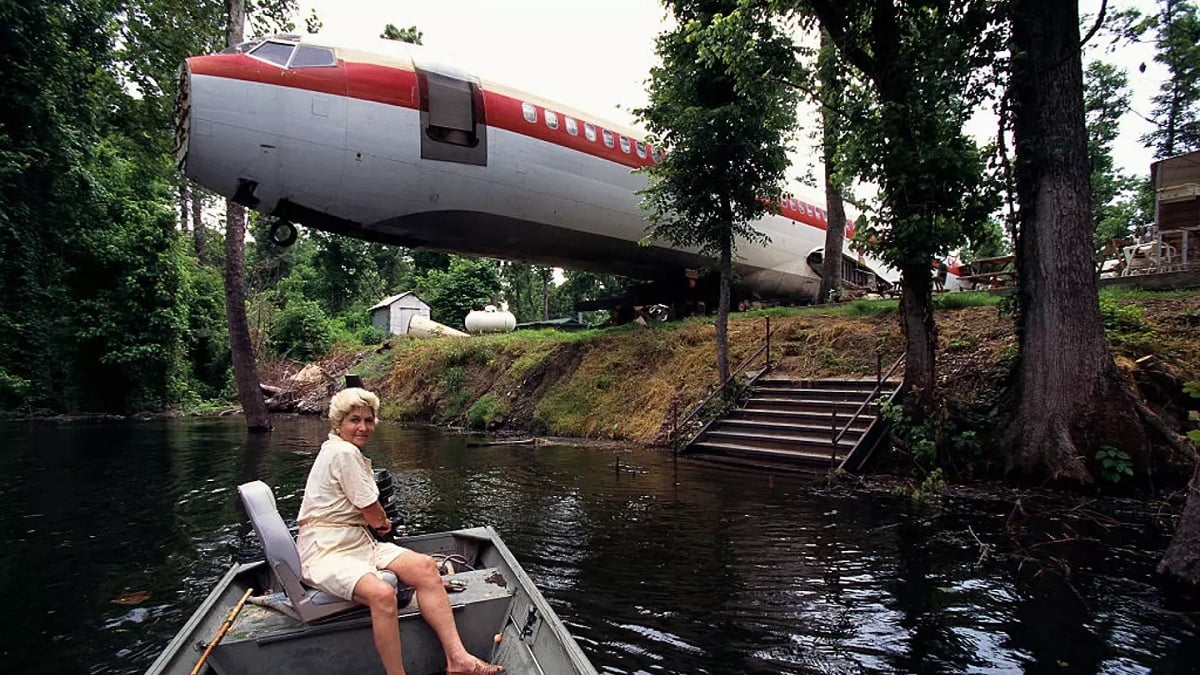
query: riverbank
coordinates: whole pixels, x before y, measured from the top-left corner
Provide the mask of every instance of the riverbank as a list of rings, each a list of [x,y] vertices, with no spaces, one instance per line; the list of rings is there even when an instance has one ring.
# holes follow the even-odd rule
[[[675,414],[682,415],[711,391],[717,381],[712,319],[694,319],[671,324],[639,325],[571,333],[543,330],[459,339],[421,340],[398,336],[389,341],[389,348],[365,356],[352,368],[383,398],[382,418],[405,422],[459,426],[478,431],[500,431],[653,444],[666,442]],[[886,370],[904,350],[895,301],[859,301],[830,307],[768,310],[731,315],[729,335],[731,364],[737,364],[761,348],[770,320],[772,372],[796,378],[875,377],[879,368]],[[1101,295],[1107,336],[1119,366],[1156,409],[1181,405],[1162,386],[1163,371],[1183,381],[1200,380],[1200,292],[1113,291]],[[950,409],[987,413],[1017,352],[1013,318],[999,296],[956,293],[939,296],[936,317],[939,332],[938,369],[940,391]],[[1172,422],[1182,428],[1179,410],[1167,410]],[[762,368],[766,355],[747,365],[747,369]]]

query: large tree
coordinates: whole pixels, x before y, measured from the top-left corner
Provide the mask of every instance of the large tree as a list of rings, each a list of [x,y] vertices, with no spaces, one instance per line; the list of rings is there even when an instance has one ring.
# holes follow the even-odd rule
[[[1015,416],[1007,427],[1008,469],[1015,472],[1080,484],[1093,483],[1092,460],[1100,445],[1109,445],[1129,454],[1142,476],[1148,464],[1148,446],[1132,395],[1119,376],[1105,339],[1098,303],[1098,287],[1093,260],[1088,151],[1084,115],[1078,0],[1014,0],[1012,5],[1011,84],[1014,141],[1016,148],[1016,191],[1021,210],[1017,244],[1019,349],[1015,383]]]
[[[794,66],[791,41],[764,8],[727,0],[677,0],[666,3],[678,26],[658,36],[656,45],[661,64],[651,70],[648,105],[636,112],[651,132],[651,141],[667,151],[661,161],[648,168],[650,184],[643,194],[650,219],[649,236],[680,246],[694,247],[716,258],[720,279],[720,295],[715,323],[718,372],[722,383],[729,379],[727,330],[733,259],[739,242],[749,245],[764,244],[767,238],[752,227],[753,222],[777,207],[788,162],[786,142],[795,124],[796,91],[786,82]]]
[[[249,326],[246,313],[245,278],[245,255],[246,212],[244,207],[229,200],[226,206],[226,230],[225,235],[226,257],[225,275],[226,311],[235,383],[248,430],[252,432],[265,432],[271,429],[270,417],[266,408],[257,371],[255,355],[249,332]],[[227,27],[227,44],[232,47],[244,41],[245,9],[244,0],[230,0]]]
[[[1112,210],[1119,207],[1118,198],[1132,186],[1133,178],[1124,175],[1116,168],[1112,148],[1119,134],[1120,120],[1129,109],[1129,93],[1127,77],[1123,71],[1108,63],[1092,61],[1084,74],[1084,108],[1087,130],[1089,164],[1091,169],[1091,213],[1096,247],[1099,251],[1109,239],[1127,236],[1130,222],[1123,223],[1124,227],[1114,231],[1115,219],[1111,217]]]
[[[1195,4],[1189,0],[1160,0],[1161,11],[1147,23],[1157,31],[1155,61],[1164,65],[1168,72],[1159,92],[1154,98],[1154,107],[1151,117],[1156,127],[1141,140],[1154,148],[1156,157],[1160,159],[1200,149],[1200,15]]]
[[[841,185],[845,180],[838,172],[840,137],[839,130],[845,127],[840,118],[844,103],[842,82],[839,73],[841,66],[838,61],[837,52],[827,31],[821,30],[821,47],[818,59],[818,71],[821,95],[821,142],[824,171],[824,188],[826,199],[827,222],[818,302],[829,302],[841,289],[843,284],[842,273],[846,220]]]
[[[872,0],[799,0],[783,4],[817,17],[844,59],[858,74],[845,99],[857,106],[844,122],[852,127],[846,143],[847,171],[879,186],[879,216],[865,228],[861,220],[858,228],[880,258],[901,272],[901,320],[906,339],[905,388],[911,395],[908,401],[913,412],[929,411],[935,399],[935,354],[937,335],[932,302],[932,263],[971,241],[998,202],[987,176],[985,155],[962,129],[986,96],[988,68],[996,51],[997,21],[994,2],[983,0],[954,0],[936,3],[895,3]]]
[[[0,407],[124,412],[176,405],[188,387],[184,354],[187,278],[174,230],[164,161],[142,150],[143,137],[132,128],[133,101],[113,74],[119,70],[114,53],[116,14],[108,4],[80,1],[15,0],[5,3],[0,39]]]

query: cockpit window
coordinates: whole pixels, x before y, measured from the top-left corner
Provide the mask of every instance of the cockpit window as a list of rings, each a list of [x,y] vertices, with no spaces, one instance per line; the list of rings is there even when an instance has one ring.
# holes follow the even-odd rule
[[[249,51],[254,47],[259,44],[259,41],[248,41],[226,48],[219,53],[226,54],[245,53]]]
[[[268,41],[264,43],[249,53],[255,57],[268,62],[282,67],[286,66],[291,56],[295,46],[281,43]]]
[[[297,47],[290,63],[291,68],[321,67],[336,66],[336,59],[332,49],[311,46],[302,44]]]

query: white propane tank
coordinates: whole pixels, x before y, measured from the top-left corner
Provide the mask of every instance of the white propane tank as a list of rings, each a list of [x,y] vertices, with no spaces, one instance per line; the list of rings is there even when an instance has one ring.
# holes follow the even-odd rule
[[[469,333],[476,334],[510,332],[514,330],[516,323],[515,316],[506,310],[498,310],[494,305],[487,305],[483,311],[476,310],[470,311],[463,322]]]

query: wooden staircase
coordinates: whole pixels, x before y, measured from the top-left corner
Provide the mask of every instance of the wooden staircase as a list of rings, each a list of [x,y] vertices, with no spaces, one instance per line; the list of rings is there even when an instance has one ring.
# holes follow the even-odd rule
[[[873,401],[863,406],[876,387],[876,379],[791,380],[779,377],[765,376],[752,384],[749,398],[735,411],[708,424],[682,452],[694,457],[749,466],[815,472],[824,472],[841,466],[849,457],[848,468],[855,471],[860,467],[870,449],[883,434],[883,423],[877,421],[879,406]],[[874,398],[890,398],[900,383],[885,380]]]

